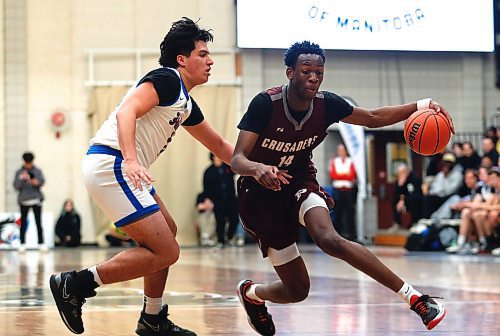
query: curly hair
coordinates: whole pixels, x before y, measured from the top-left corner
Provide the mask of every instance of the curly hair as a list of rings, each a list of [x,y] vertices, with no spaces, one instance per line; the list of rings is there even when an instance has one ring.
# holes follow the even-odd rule
[[[209,42],[213,42],[213,36],[210,29],[208,30],[200,29],[196,22],[186,17],[182,17],[182,19],[173,23],[171,28],[164,38],[160,45],[160,50],[161,54],[159,60],[159,64],[164,67],[178,68],[177,55],[190,56],[191,51],[195,49],[195,42],[200,41]]]
[[[287,67],[295,68],[299,55],[304,54],[315,54],[321,56],[324,63],[325,59],[325,54],[323,49],[319,45],[315,43],[311,43],[310,41],[303,41],[301,42],[297,42],[293,44],[290,48],[288,48],[284,54],[284,62]]]

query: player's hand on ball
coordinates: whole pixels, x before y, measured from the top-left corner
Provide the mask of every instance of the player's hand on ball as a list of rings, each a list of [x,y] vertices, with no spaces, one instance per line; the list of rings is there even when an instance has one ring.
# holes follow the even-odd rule
[[[447,119],[449,123],[451,132],[454,134],[455,134],[455,130],[453,122],[451,117],[449,113],[444,107],[440,105],[436,102],[431,100],[429,107],[430,108],[434,110],[438,113],[442,113]]]

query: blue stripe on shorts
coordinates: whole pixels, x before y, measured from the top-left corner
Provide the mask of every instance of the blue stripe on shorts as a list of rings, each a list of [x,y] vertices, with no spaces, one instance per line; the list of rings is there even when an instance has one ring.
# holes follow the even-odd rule
[[[92,154],[103,154],[115,156],[115,160],[113,169],[116,179],[124,193],[137,211],[121,219],[115,223],[115,226],[120,227],[127,225],[139,218],[156,211],[160,210],[158,204],[151,205],[144,208],[137,199],[123,177],[121,166],[123,159],[121,151],[104,145],[92,145],[87,152],[87,155]],[[150,191],[150,193],[153,197],[156,191],[153,187]]]

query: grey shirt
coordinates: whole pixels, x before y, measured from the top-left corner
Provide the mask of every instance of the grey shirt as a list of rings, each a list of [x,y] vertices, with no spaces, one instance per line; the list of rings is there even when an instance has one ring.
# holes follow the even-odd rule
[[[31,169],[27,169],[23,167],[16,171],[13,184],[15,189],[19,191],[18,200],[19,205],[34,205],[39,204],[43,201],[44,197],[41,191],[41,188],[45,182],[43,174],[41,170],[34,165]],[[30,179],[35,178],[39,180],[40,184],[37,186],[32,185],[29,181],[24,180],[20,179],[20,176],[23,171],[27,171],[30,176]]]

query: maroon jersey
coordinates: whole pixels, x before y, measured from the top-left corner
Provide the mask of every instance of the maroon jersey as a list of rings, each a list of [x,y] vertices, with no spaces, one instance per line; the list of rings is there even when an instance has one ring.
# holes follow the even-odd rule
[[[254,147],[248,156],[249,160],[275,166],[283,170],[287,170],[294,177],[302,176],[315,171],[312,161],[312,151],[323,141],[327,134],[326,130],[332,123],[336,122],[352,113],[352,107],[340,97],[328,92],[318,92],[312,102],[307,112],[298,113],[290,110],[286,101],[287,85],[269,89],[255,98],[250,105],[248,110],[238,127],[245,130],[256,132],[259,136]]]

